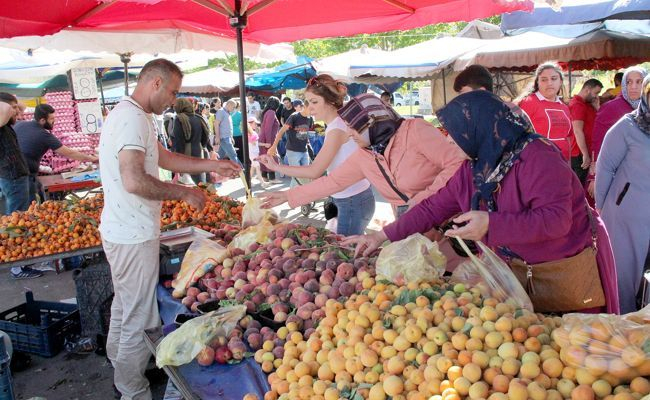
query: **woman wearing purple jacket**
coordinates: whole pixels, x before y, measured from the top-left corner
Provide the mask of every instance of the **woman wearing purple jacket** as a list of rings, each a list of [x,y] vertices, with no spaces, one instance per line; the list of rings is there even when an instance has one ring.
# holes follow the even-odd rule
[[[470,158],[438,193],[421,202],[381,231],[371,235],[353,237],[346,243],[357,243],[357,251],[367,255],[379,247],[385,240],[398,241],[418,232],[424,233],[455,216],[454,222],[465,226],[447,231],[446,235],[456,235],[464,239],[481,240],[503,257],[514,253],[530,265],[574,256],[593,244],[591,228],[583,190],[578,179],[566,162],[557,148],[533,132],[529,124],[510,112],[509,108],[496,96],[486,91],[473,91],[458,96],[436,114],[451,137]],[[596,217],[598,240],[597,262],[606,300],[606,311],[612,313],[619,312],[616,272],[608,236],[600,220]]]

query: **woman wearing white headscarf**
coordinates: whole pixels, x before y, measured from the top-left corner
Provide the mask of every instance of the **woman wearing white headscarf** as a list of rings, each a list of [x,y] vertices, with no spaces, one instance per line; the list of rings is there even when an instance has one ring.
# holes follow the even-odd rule
[[[594,124],[592,135],[592,151],[593,155],[592,160],[595,162],[598,156],[606,133],[620,118],[636,109],[641,101],[641,85],[648,72],[644,68],[637,66],[626,68],[622,81],[621,88],[621,94],[614,99],[604,104],[599,108]]]
[[[634,66],[626,69],[622,78],[621,93],[613,100],[607,102],[600,106],[595,119],[592,134],[591,156],[592,160],[592,173],[588,178],[588,192],[591,197],[594,197],[594,182],[595,178],[593,168],[597,161],[606,132],[622,117],[636,109],[641,101],[641,85],[648,72],[643,68],[638,66]]]
[[[650,183],[647,176],[650,169],[650,76],[646,76],[643,82],[638,108],[622,117],[606,133],[596,167],[595,199],[597,208],[602,210],[602,218],[609,233],[617,268],[619,297],[621,314],[636,311],[636,296],[640,288],[644,266],[649,253],[650,239]]]

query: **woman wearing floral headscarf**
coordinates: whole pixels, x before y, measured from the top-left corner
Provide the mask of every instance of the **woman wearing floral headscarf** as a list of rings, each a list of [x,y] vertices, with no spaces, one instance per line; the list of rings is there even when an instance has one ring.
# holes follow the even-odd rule
[[[462,227],[449,230],[445,234],[459,236],[464,239],[484,241],[489,247],[499,249],[499,255],[507,259],[505,250],[518,256],[529,264],[534,264],[563,259],[579,254],[592,245],[592,230],[583,190],[579,181],[556,147],[532,131],[529,125],[513,114],[505,103],[492,93],[478,90],[459,95],[436,114],[451,137],[470,158],[439,192],[422,201],[397,220],[376,234],[351,238],[346,243],[357,243],[357,252],[367,255],[379,247],[385,240],[398,241],[418,232],[426,232],[460,213],[453,221],[457,224],[468,223]],[[597,263],[608,312],[618,312],[618,296],[616,288],[616,273],[607,234],[602,224],[597,224]]]
[[[621,118],[610,128],[605,136],[596,167],[595,199],[597,208],[602,209],[602,216],[610,236],[617,268],[619,295],[622,313],[636,311],[636,296],[641,284],[643,271],[650,244],[650,182],[647,178],[650,168],[650,75],[643,80],[639,107]]]

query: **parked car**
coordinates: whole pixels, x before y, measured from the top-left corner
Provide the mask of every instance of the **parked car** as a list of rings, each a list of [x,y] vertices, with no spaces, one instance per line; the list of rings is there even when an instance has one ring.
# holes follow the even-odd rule
[[[415,90],[410,93],[405,95],[405,104],[410,105],[419,105],[420,103],[419,94],[419,90]]]
[[[394,93],[393,94],[393,106],[403,106],[408,104],[406,100],[403,96],[403,95],[397,92],[396,92]]]

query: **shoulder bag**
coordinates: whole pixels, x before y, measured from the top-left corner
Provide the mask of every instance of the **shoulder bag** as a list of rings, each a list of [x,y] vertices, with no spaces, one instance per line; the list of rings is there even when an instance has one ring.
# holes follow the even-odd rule
[[[597,264],[597,234],[595,221],[590,207],[586,205],[592,236],[592,245],[574,256],[558,260],[535,264],[529,264],[507,249],[502,250],[505,255],[514,255],[509,262],[511,268],[519,281],[526,290],[532,302],[536,312],[551,313],[560,313],[604,306],[606,302]]]

